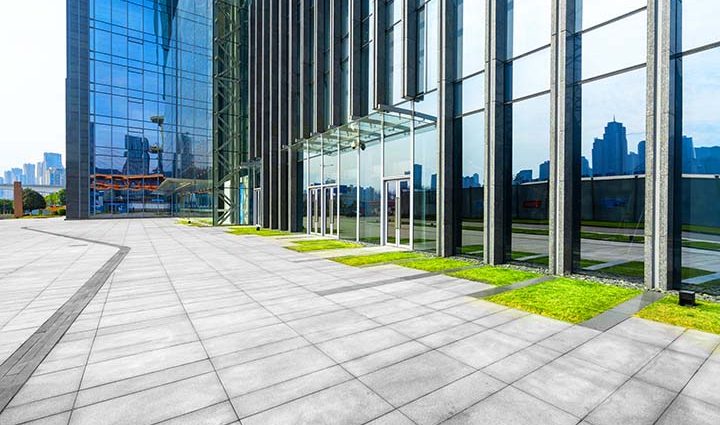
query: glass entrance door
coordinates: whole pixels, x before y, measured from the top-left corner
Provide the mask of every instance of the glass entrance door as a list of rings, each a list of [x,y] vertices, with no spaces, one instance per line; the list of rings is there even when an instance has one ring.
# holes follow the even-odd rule
[[[323,188],[324,194],[324,225],[323,234],[327,236],[337,236],[338,232],[338,186],[331,186]]]
[[[322,234],[321,222],[322,218],[321,199],[321,188],[310,188],[309,191],[309,232],[313,234]]]
[[[410,246],[410,227],[411,223],[410,210],[411,195],[409,179],[398,179],[385,181],[385,209],[384,232],[385,238],[384,242],[386,245],[405,246]]]
[[[262,192],[261,188],[255,188],[253,191],[253,225],[258,226],[262,226],[261,216],[262,212]]]

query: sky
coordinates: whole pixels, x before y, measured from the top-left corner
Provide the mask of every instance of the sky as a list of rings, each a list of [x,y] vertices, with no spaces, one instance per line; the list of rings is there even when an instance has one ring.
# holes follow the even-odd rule
[[[3,0],[0,5],[0,91],[0,172],[13,167],[21,167],[23,163],[35,163],[41,161],[43,152],[60,152],[65,160],[65,91],[66,61],[66,2],[62,0]]]

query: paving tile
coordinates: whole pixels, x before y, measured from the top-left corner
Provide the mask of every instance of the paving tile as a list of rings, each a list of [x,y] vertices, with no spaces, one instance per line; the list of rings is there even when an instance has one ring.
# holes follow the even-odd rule
[[[624,337],[630,339],[665,348],[683,333],[684,328],[665,324],[634,317],[631,318],[610,329],[607,333]]]
[[[515,320],[528,315],[529,313],[518,310],[506,308],[495,313],[485,316],[473,321],[475,323],[484,327],[489,328],[493,328],[513,320]]]
[[[162,386],[93,404],[78,409],[73,412],[70,424],[89,424],[94,425],[120,423],[151,424],[182,415],[220,402],[226,399],[225,394],[215,374],[210,373],[204,375],[172,383]]]
[[[497,331],[532,342],[538,342],[562,331],[572,326],[568,323],[548,318],[533,314],[508,322],[493,328]]]
[[[712,334],[691,329],[688,329],[678,338],[674,342],[668,346],[668,349],[704,358],[709,356],[712,352],[720,343],[720,335]]]
[[[343,367],[355,376],[362,376],[373,372],[377,370],[429,351],[431,349],[426,346],[414,341],[410,341],[405,343],[343,363]]]
[[[395,410],[382,416],[367,423],[366,425],[417,425],[406,416],[402,414],[399,410]]]
[[[538,345],[532,345],[498,361],[484,368],[483,371],[489,375],[506,383],[512,383],[550,362],[562,354]]]
[[[218,373],[224,384],[230,397],[235,397],[277,384],[290,379],[333,366],[334,362],[319,350],[313,347],[306,347],[275,355],[224,369],[219,370]]]
[[[658,425],[673,425],[682,424],[705,425],[717,425],[720,421],[720,408],[696,399],[682,395],[680,395],[669,407],[656,423]]]
[[[416,423],[422,425],[432,425],[437,424],[445,420],[505,387],[504,383],[481,372],[476,372],[449,384],[400,408],[402,412]]]
[[[76,407],[84,406],[160,386],[174,382],[209,373],[214,371],[211,364],[207,359],[199,362],[192,363],[134,377],[80,390],[75,403]]]
[[[31,376],[8,406],[14,406],[65,394],[76,392],[80,386],[80,382],[83,372],[82,366],[70,369],[64,370],[47,374]]]
[[[573,326],[563,330],[543,340],[538,342],[538,345],[563,353],[570,351],[593,338],[597,337],[601,332],[593,329],[589,329],[581,326]]]
[[[353,379],[354,378],[339,366],[335,366],[305,375],[250,393],[231,399],[235,409],[240,417],[244,418],[278,406],[291,401]]]
[[[597,425],[610,425],[621,424],[652,425],[675,398],[677,393],[633,379],[627,382],[591,413],[586,419],[591,423]]]
[[[229,402],[223,402],[194,411],[159,423],[165,425],[226,425],[234,422],[238,420],[237,416],[232,406]]]
[[[347,336],[331,340],[317,345],[317,347],[337,362],[341,363],[379,351],[409,341],[409,338],[387,327],[383,327],[361,332]]]
[[[476,368],[483,368],[531,345],[530,342],[501,333],[494,330],[488,330],[440,348],[439,351],[448,355]]]
[[[360,380],[393,405],[398,407],[415,399],[431,392],[473,371],[473,369],[449,357],[435,351],[431,351],[382,369],[360,378]]]
[[[627,376],[605,369],[582,360],[570,357],[561,357],[532,373],[514,384],[518,388],[530,394],[578,417],[584,417],[627,380]]]
[[[636,377],[644,381],[667,389],[671,391],[678,392],[686,385],[703,363],[705,359],[667,349],[662,352],[653,359],[637,373]]]
[[[507,309],[506,307],[496,304],[481,300],[473,300],[472,302],[467,302],[444,309],[443,312],[469,321],[473,321],[485,316]]]
[[[146,352],[97,363],[88,364],[83,377],[82,384],[83,389],[144,374],[206,359],[207,355],[199,342],[195,342]]]
[[[31,402],[13,407],[8,407],[0,413],[0,424],[5,425],[17,424],[58,414],[63,412],[68,411],[72,408],[75,397],[74,393],[61,395]]]
[[[390,405],[357,380],[354,380],[307,396],[242,420],[243,425],[294,425],[298,424],[331,425],[341,424],[348,425],[363,424],[393,409]]]
[[[683,395],[693,397],[720,408],[720,391],[717,390],[720,383],[720,362],[706,361],[693,377],[682,392]]]
[[[570,355],[599,365],[608,369],[628,375],[632,375],[646,364],[660,352],[662,348],[656,345],[652,345],[618,336],[609,333],[605,333],[573,350]]]
[[[430,334],[418,339],[417,341],[430,347],[435,348],[446,345],[486,330],[485,328],[470,322],[466,322],[454,327],[446,329]]]
[[[454,416],[443,424],[452,425],[481,424],[506,425],[532,425],[543,424],[568,425],[575,424],[580,420],[570,414],[512,387],[508,387],[498,392]]]

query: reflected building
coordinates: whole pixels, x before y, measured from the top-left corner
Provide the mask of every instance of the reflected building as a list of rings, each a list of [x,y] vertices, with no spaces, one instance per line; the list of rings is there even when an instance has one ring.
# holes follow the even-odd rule
[[[178,215],[211,215],[210,177],[212,144],[212,0],[108,0],[102,1],[68,0],[68,60],[66,97],[67,111],[67,216],[72,219],[96,217]],[[57,175],[60,167],[49,157],[45,158],[46,167]]]

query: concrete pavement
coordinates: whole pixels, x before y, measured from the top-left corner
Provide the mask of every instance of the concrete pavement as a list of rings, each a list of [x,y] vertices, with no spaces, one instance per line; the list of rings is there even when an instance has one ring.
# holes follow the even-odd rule
[[[0,221],[0,232],[10,244],[26,244],[23,255],[7,256],[0,269],[0,291],[14,294],[14,316],[2,322],[18,324],[29,299],[42,298],[42,282],[66,282],[55,294],[60,300],[78,287],[114,252],[90,243],[80,248],[73,240],[21,230],[25,226],[128,246],[129,254],[2,413],[0,423],[127,424],[177,423],[254,424],[515,424],[720,423],[720,363],[719,336],[633,318],[603,332],[529,314],[465,296],[488,287],[482,284],[390,266],[352,268],[312,255],[284,250],[281,240],[227,235],[222,229],[183,227],[168,219],[69,222],[32,220]],[[47,258],[52,265],[24,293],[22,267],[34,257],[39,268]],[[59,266],[75,260],[72,271]],[[368,282],[390,282],[367,288]]]

